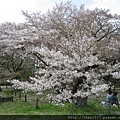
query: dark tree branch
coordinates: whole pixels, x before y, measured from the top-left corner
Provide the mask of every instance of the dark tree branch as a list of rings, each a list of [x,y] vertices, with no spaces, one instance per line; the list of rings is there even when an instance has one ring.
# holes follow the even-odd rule
[[[33,56],[34,54],[44,65],[49,66],[41,57],[42,57],[39,53],[35,52],[33,52]]]
[[[22,65],[24,61],[23,58],[16,69],[16,73]]]
[[[114,32],[115,31],[117,30],[115,29],[109,32],[110,27],[109,29],[108,27],[108,32],[107,32],[96,41],[99,42],[100,41],[108,35]]]

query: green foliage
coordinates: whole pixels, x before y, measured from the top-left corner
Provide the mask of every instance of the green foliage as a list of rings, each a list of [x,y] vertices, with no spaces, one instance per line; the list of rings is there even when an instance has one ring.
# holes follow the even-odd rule
[[[34,60],[29,57],[31,56],[28,56],[23,59],[23,57],[21,57],[21,55],[22,51],[17,51],[13,50],[13,52],[11,54],[5,53],[4,56],[0,56],[0,81],[1,79],[3,80],[10,79],[14,79],[27,80],[30,76],[34,76],[35,69],[34,66]]]
[[[30,76],[31,77],[34,77],[34,69],[23,69],[20,75],[20,78],[23,80],[28,80]]]

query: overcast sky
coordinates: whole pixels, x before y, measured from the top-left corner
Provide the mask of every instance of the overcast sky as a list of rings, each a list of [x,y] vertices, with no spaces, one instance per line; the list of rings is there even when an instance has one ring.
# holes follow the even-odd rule
[[[55,4],[56,3],[60,3],[61,1],[65,2],[69,0],[0,0],[0,23],[9,22],[14,22],[19,23],[24,22],[24,17],[21,12],[21,10],[27,11],[26,10],[29,12],[33,12],[42,11],[40,12],[45,13],[48,9],[52,9],[52,8]],[[111,11],[111,13],[116,13],[120,14],[120,0],[71,0],[73,5],[80,6],[81,4],[85,4],[85,7],[89,9],[93,9],[97,7],[100,8],[110,9]]]

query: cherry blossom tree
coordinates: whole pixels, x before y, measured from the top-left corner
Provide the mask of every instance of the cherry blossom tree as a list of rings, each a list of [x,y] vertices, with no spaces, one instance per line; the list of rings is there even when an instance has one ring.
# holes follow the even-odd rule
[[[26,91],[30,91],[38,92],[38,94],[41,94],[48,90],[55,94],[48,94],[48,97],[49,101],[56,104],[61,103],[67,101],[71,102],[73,98],[75,100],[74,101],[78,106],[83,107],[86,105],[88,96],[92,95],[90,94],[95,94],[101,91],[101,92],[107,90],[109,86],[102,81],[102,76],[106,75],[112,72],[117,69],[119,69],[119,64],[115,66],[111,69],[110,66],[103,61],[99,60],[99,55],[93,55],[94,52],[96,48],[96,41],[92,38],[85,38],[78,41],[80,42],[78,51],[74,50],[75,45],[71,42],[67,41],[66,46],[66,47],[71,49],[73,46],[72,53],[68,55],[61,53],[64,51],[55,51],[54,49],[50,50],[47,47],[39,48],[38,47],[34,49],[34,52],[38,52],[41,59],[41,63],[45,66],[36,72],[36,77],[33,78],[31,77],[32,82],[28,83],[20,83],[20,81],[12,81],[17,88],[21,88],[24,86]]]
[[[62,52],[64,51],[56,51],[52,48],[51,50],[46,47],[42,47],[42,48],[37,47],[33,50],[34,54],[36,51],[39,55],[41,62],[44,66],[36,72],[36,75],[33,79],[31,76],[31,82],[27,83],[24,82],[23,84],[18,81],[19,80],[12,81],[17,88],[21,88],[22,86],[26,86],[26,91],[31,91],[38,92],[38,94],[44,94],[44,91],[48,91],[49,89],[50,93],[48,92],[48,96],[47,96],[50,102],[57,104],[68,101],[72,103],[72,98],[76,104],[81,107],[84,107],[87,103],[87,99],[91,94],[95,94],[99,92],[103,92],[108,89],[108,85],[103,82],[102,80],[104,75],[108,74],[114,70],[110,68],[111,66],[105,62],[99,59],[100,55],[100,54],[94,54],[96,50],[99,53],[96,46],[97,45],[97,41],[93,38],[87,38],[87,37],[83,39],[80,39],[79,44],[74,43],[68,40],[65,44],[68,50],[70,49],[72,51],[71,54],[66,54]]]
[[[14,23],[5,23],[0,25],[0,69],[2,78],[6,79],[8,78],[10,79],[15,78],[19,78],[19,79],[24,76],[26,75],[27,78],[27,76],[30,77],[26,74],[30,74],[34,67],[34,59],[32,55],[26,51],[29,45],[29,49],[31,49],[31,44],[33,41],[29,38],[32,38],[32,36],[30,36],[31,32],[34,32],[29,30],[28,30],[26,25],[24,24],[18,24],[18,25]],[[34,35],[34,41],[35,39],[35,33]],[[24,72],[24,75],[23,74]]]
[[[26,91],[33,91],[40,95],[47,91],[48,95],[47,96],[50,102],[57,104],[65,102],[72,102],[72,101],[76,104],[81,107],[85,107],[87,103],[88,96],[101,92],[103,92],[108,89],[108,85],[104,83],[104,77],[112,73],[113,77],[116,73],[119,78],[119,70],[120,66],[119,61],[119,30],[119,15],[110,15],[108,10],[97,10],[99,9],[91,10],[85,10],[83,5],[79,8],[75,7],[69,2],[55,6],[52,11],[48,11],[47,13],[43,15],[40,13],[34,13],[30,14],[23,11],[23,13],[28,21],[25,24],[27,28],[29,34],[29,31],[35,31],[31,33],[32,37],[33,45],[28,47],[24,47],[27,52],[31,53],[36,56],[39,60],[42,67],[37,71],[35,77],[31,77],[31,82],[21,82],[18,80],[13,80],[11,81],[16,88],[22,88]]]
[[[65,42],[71,40],[72,42],[75,41],[75,47],[77,43],[78,44],[79,39],[83,39],[85,37],[93,37],[98,43],[98,49],[101,49],[101,59],[108,62],[109,63],[114,64],[119,62],[120,54],[120,43],[119,39],[120,27],[120,16],[116,14],[112,15],[109,10],[96,9],[94,10],[86,10],[84,9],[84,5],[81,5],[78,9],[77,7],[72,5],[71,2],[63,3],[62,3],[53,7],[53,10],[49,11],[45,14],[42,15],[40,12],[36,13],[32,13],[30,14],[27,12],[22,11],[24,16],[25,16],[27,21],[26,23],[30,29],[34,29],[37,31],[39,38],[39,47],[43,46],[47,46],[49,49],[53,49],[62,51],[66,54],[70,54],[72,51],[72,49],[67,49]],[[104,50],[102,46],[102,45],[103,43],[104,45]],[[34,55],[36,55],[37,56],[38,55],[34,53]],[[111,50],[109,49],[107,48],[111,48]],[[97,54],[97,49],[96,52]]]

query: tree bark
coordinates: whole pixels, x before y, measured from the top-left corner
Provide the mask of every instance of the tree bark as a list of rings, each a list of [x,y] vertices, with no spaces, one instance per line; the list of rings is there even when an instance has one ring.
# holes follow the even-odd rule
[[[83,98],[79,97],[77,97],[77,106],[81,108],[83,108],[87,105],[87,101],[88,97]]]

